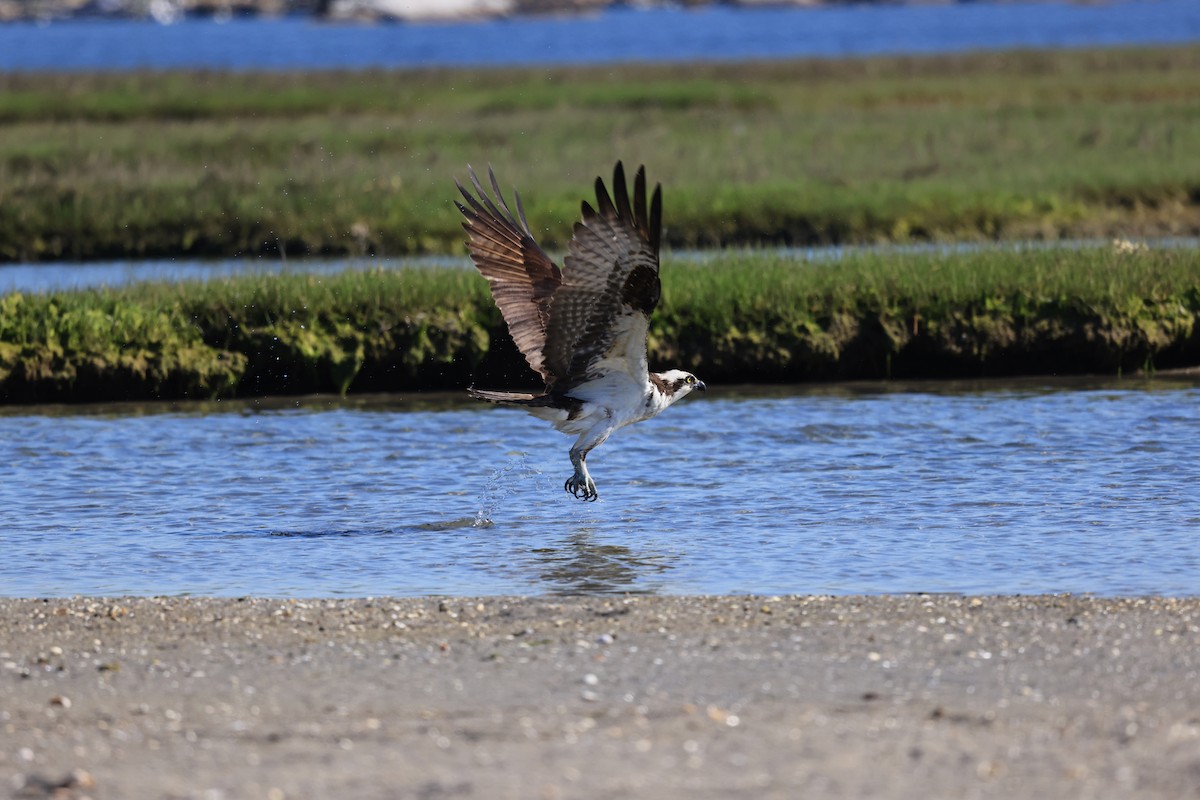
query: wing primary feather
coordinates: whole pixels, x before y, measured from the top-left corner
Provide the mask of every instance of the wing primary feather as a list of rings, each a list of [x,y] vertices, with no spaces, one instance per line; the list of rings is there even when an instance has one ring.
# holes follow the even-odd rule
[[[604,216],[616,216],[616,210],[602,179],[603,178],[597,177],[595,184],[598,211]]]
[[[514,198],[521,224],[526,234],[532,237],[532,233],[526,218],[519,193],[514,188]]]
[[[489,270],[504,269],[518,270],[522,272],[527,268],[521,263],[524,253],[500,232],[475,230],[467,222],[464,226],[473,238],[472,244],[476,246],[482,256],[494,262],[498,257],[515,263],[501,263],[489,264]],[[490,245],[485,249],[481,244]]]
[[[619,218],[633,220],[635,225],[640,225],[640,221],[634,215],[630,205],[625,174],[622,162],[618,161],[614,169],[613,189]]]
[[[478,196],[473,195],[459,184],[460,191],[479,215],[490,215],[498,217],[502,216],[484,191],[472,167],[468,164],[467,169],[472,185]]]
[[[503,209],[507,216],[509,221],[515,225],[519,224],[509,208],[500,189],[499,185],[491,166],[489,164],[489,176],[490,182],[496,197],[500,205]]]
[[[656,184],[651,203],[649,223],[649,238],[650,244],[656,257],[660,250],[662,221],[662,198],[661,185]]]
[[[460,192],[476,214],[483,214],[485,210],[478,200],[459,183],[456,178],[455,183]],[[466,212],[462,205],[455,201],[459,208]]]
[[[482,240],[512,255],[513,258],[520,259],[522,254],[520,247],[515,245],[512,233],[507,232],[504,227],[493,218],[484,214],[481,208],[476,205],[476,212],[471,211],[456,201],[455,204],[468,220],[461,224],[475,240]]]
[[[646,203],[646,193],[645,170],[644,166],[640,166],[635,176],[633,203],[634,201],[634,216],[640,226],[647,228],[647,233],[649,228]]]
[[[473,185],[479,196],[479,200],[485,207],[487,211],[495,217],[512,222],[511,213],[506,214],[499,209],[485,190],[479,180],[472,167],[468,164],[468,172]],[[504,201],[501,196],[499,200],[502,205]],[[489,164],[489,174],[492,174],[492,170]],[[491,181],[495,182],[494,174]]]

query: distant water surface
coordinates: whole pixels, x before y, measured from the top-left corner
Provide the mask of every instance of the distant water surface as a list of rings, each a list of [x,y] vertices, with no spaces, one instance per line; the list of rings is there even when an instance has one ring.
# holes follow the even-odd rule
[[[137,283],[203,281],[246,275],[310,274],[323,275],[378,269],[396,269],[431,266],[444,267],[470,267],[468,257],[429,256],[394,258],[325,258],[281,260],[277,258],[183,259],[156,259],[91,262],[57,262],[0,264],[0,296],[13,292],[40,292],[122,286]]]
[[[132,20],[81,20],[0,24],[0,71],[172,69],[310,69],[608,63],[613,62],[759,59],[860,56],[899,53],[935,53],[977,50],[1177,44],[1200,41],[1200,3],[1195,0],[1122,0],[1115,2],[979,2],[940,4],[851,4],[826,7],[744,9],[717,4],[700,8],[613,9],[586,16],[547,16],[437,24],[328,24],[305,18],[210,20],[189,20],[170,26]]]
[[[61,596],[73,594],[335,596],[597,592],[710,593],[1056,592],[1200,595],[1200,380],[1151,380],[832,386],[798,389],[716,389],[681,403],[656,420],[619,432],[589,459],[602,498],[584,504],[563,493],[569,440],[520,412],[465,403],[459,397],[379,398],[84,408],[0,408],[0,595]]]
[[[393,270],[420,267],[470,268],[467,256],[410,256],[400,257],[279,259],[275,258],[183,259],[153,259],[98,262],[48,262],[0,264],[0,296],[12,292],[39,292],[121,286],[143,282],[205,281],[241,275],[259,275],[297,273],[323,275],[360,270]],[[864,252],[904,254],[919,253],[944,254],[974,252],[984,250],[1028,250],[1093,248],[1111,246],[1106,240],[1057,240],[984,243],[921,243],[897,245],[839,246],[755,249],[756,253],[773,253],[808,262],[831,263],[846,256]],[[1192,236],[1142,240],[1138,242],[1154,249],[1177,249],[1200,250],[1200,240]],[[670,251],[664,256],[667,261],[704,261],[735,251],[731,250]]]

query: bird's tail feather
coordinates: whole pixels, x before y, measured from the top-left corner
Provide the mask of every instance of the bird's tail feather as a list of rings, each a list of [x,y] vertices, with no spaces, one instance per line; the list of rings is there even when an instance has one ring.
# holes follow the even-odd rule
[[[517,392],[482,390],[469,387],[468,392],[471,397],[495,403],[515,405],[539,405],[537,401],[545,395],[538,395],[528,392]]]

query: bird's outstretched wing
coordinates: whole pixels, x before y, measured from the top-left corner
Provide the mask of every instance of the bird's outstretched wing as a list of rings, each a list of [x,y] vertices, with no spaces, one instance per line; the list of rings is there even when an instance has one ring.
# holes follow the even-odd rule
[[[470,179],[478,198],[455,181],[468,206],[455,202],[467,220],[462,224],[468,235],[468,249],[477,269],[489,282],[494,300],[504,318],[514,342],[531,367],[548,384],[553,383],[555,376],[545,363],[545,348],[552,299],[562,282],[562,272],[538,245],[532,236],[518,195],[514,194],[519,216],[514,217],[503,197],[493,172],[489,166],[489,178],[495,197],[495,202],[482,187],[473,169],[468,166]]]
[[[602,179],[596,179],[597,209],[583,202],[581,221],[575,224],[559,286],[553,294],[545,340],[544,365],[561,393],[604,372],[623,371],[639,383],[646,379],[646,344],[650,317],[660,298],[659,253],[661,234],[661,186],[656,186],[648,208],[644,167],[637,170],[631,204],[622,162],[615,164],[613,180],[614,197],[610,197]]]

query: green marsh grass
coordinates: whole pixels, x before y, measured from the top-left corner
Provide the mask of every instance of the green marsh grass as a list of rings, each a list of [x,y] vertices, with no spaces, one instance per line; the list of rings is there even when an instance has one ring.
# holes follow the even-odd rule
[[[1095,248],[910,254],[852,252],[839,259],[810,261],[754,251],[720,253],[700,262],[667,258],[663,270],[664,293],[651,330],[652,367],[682,366],[713,382],[794,382],[825,379],[987,376],[1123,372],[1200,365],[1200,257],[1193,251]],[[117,289],[0,297],[0,401],[35,402],[425,390],[534,383],[506,333],[483,280],[473,270],[449,268],[349,272],[332,276],[253,276],[202,283],[136,285]]]
[[[1147,50],[1031,52],[827,61],[520,69],[262,74],[158,73],[0,76],[0,259],[20,260],[261,253],[327,254],[463,252],[452,178],[465,178],[465,164],[495,165],[503,187],[520,186],[532,224],[548,247],[562,247],[595,175],[609,175],[615,159],[644,164],[665,189],[667,241],[675,247],[1197,234],[1200,225],[1200,47]]]

